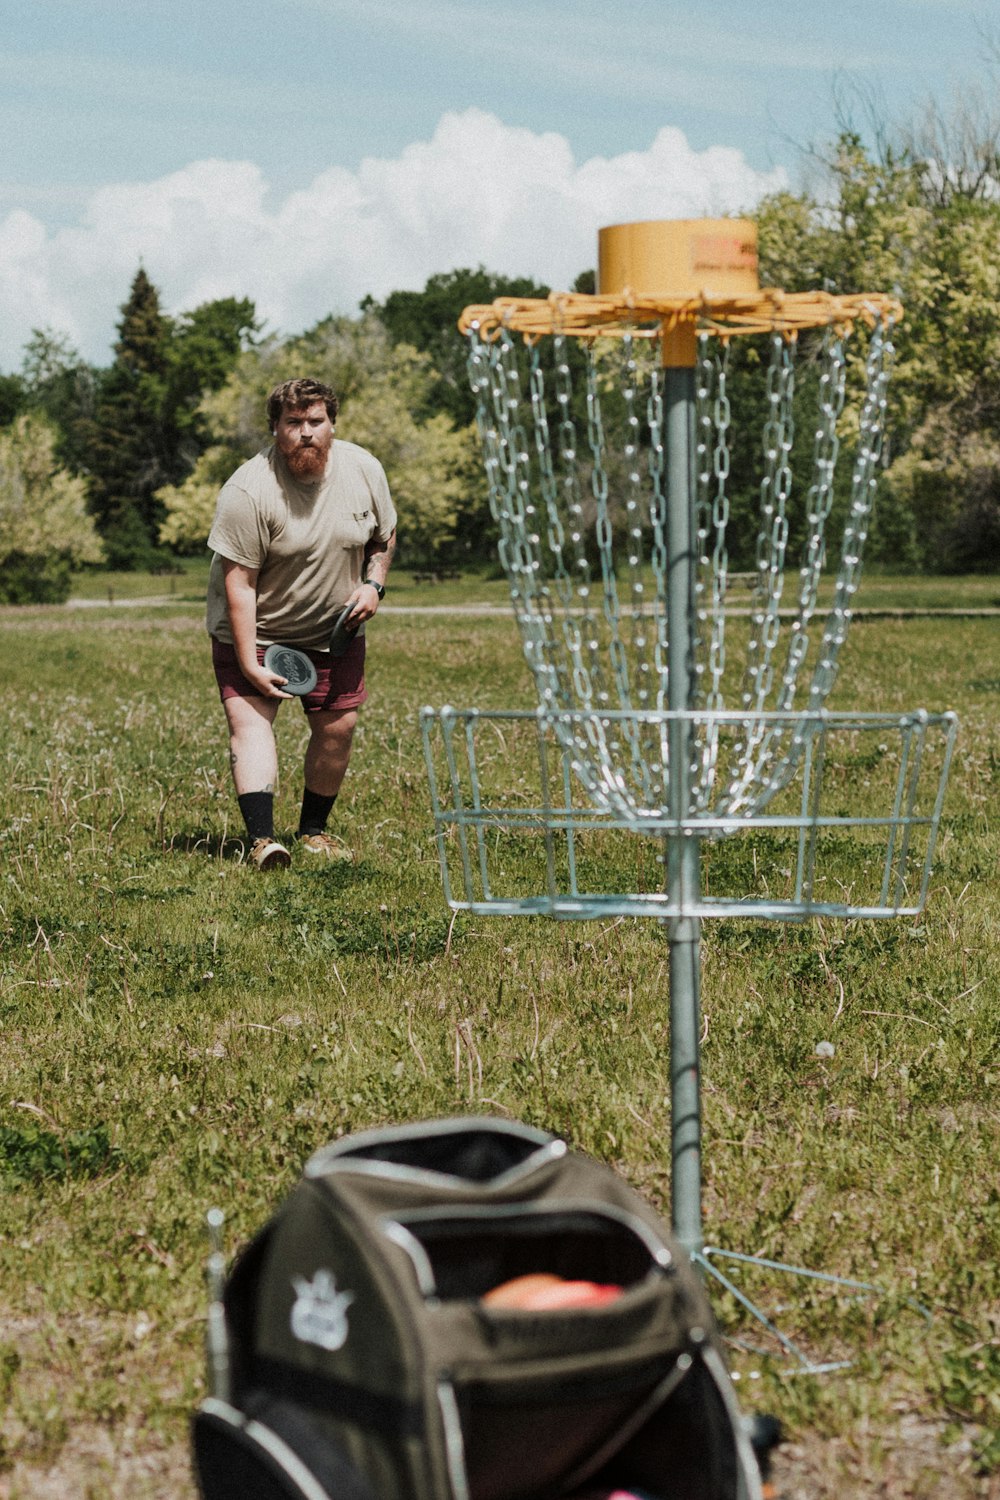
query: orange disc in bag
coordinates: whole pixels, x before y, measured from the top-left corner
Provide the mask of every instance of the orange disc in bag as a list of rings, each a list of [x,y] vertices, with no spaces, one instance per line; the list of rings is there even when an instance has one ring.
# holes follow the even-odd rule
[[[482,1296],[482,1302],[487,1306],[511,1309],[536,1310],[551,1310],[600,1305],[614,1300],[622,1294],[622,1287],[616,1284],[602,1284],[584,1280],[568,1280],[550,1273],[533,1273],[511,1279],[491,1289]]]

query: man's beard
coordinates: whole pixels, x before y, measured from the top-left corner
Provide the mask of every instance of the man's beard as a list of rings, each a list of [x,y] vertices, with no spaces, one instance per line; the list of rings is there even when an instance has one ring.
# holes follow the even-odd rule
[[[313,443],[307,446],[297,446],[290,452],[285,453],[285,458],[291,472],[296,479],[309,481],[320,479],[324,473],[331,445],[320,446]]]

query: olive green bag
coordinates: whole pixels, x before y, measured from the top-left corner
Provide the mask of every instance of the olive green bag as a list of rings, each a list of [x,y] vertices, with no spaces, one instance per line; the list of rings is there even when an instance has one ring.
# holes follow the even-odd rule
[[[539,1500],[618,1489],[637,1489],[660,1500],[755,1500],[761,1487],[702,1286],[660,1219],[618,1175],[544,1132],[502,1120],[468,1117],[371,1131],[336,1142],[310,1159],[301,1182],[237,1263],[224,1294],[229,1389],[204,1403],[195,1421],[196,1466],[205,1500],[243,1496],[348,1500]],[[622,1295],[600,1305],[543,1311],[486,1306],[482,1294],[513,1278],[535,1272],[623,1286]]]

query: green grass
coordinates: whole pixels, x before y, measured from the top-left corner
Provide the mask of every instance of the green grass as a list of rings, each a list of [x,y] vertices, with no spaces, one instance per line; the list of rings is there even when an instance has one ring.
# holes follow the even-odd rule
[[[259,1226],[320,1143],[377,1122],[472,1110],[508,1113],[565,1133],[578,1146],[614,1163],[659,1205],[668,1195],[667,949],[657,924],[627,919],[557,925],[543,919],[451,918],[443,901],[416,715],[424,702],[528,707],[533,695],[507,618],[383,616],[371,630],[368,705],[337,821],[358,862],[261,877],[239,864],[238,819],[228,780],[222,720],[196,607],[172,609],[4,611],[0,809],[0,1176],[2,1494],[190,1498],[184,1426],[202,1386],[203,1212],[223,1205],[233,1246]],[[997,1460],[996,1353],[1000,1322],[1000,1235],[995,807],[1000,790],[1000,697],[994,620],[856,621],[836,694],[841,708],[958,708],[963,723],[928,909],[917,922],[707,923],[703,967],[706,1222],[712,1241],[879,1283],[887,1292],[869,1305],[830,1300],[812,1287],[751,1283],[765,1305],[784,1304],[780,1325],[819,1354],[852,1354],[852,1370],[820,1380],[790,1379],[757,1356],[738,1356],[745,1375],[762,1370],[749,1399],[786,1420],[816,1496],[870,1493],[954,1497],[988,1493],[978,1467]],[[280,716],[279,826],[294,826],[304,728],[292,704]],[[421,585],[421,602],[445,602],[454,584]],[[906,1308],[911,1297],[935,1309],[930,1326]],[[1000,597],[997,579],[981,581],[983,599]]]
[[[90,567],[74,575],[71,590],[72,600],[100,601],[110,603],[143,599],[166,599],[189,603],[203,600],[208,574],[208,555],[176,560],[177,572],[123,572]]]
[[[1000,608],[1000,581],[992,575],[946,576],[939,577],[886,574],[871,570],[863,575],[856,602],[859,609],[898,610]],[[72,599],[113,604],[142,599],[182,604],[201,603],[208,575],[208,557],[180,558],[178,574],[123,573],[92,569],[73,576]],[[507,583],[494,566],[477,565],[433,580],[425,571],[411,569],[401,562],[391,574],[390,602],[414,607],[488,604],[506,606],[510,598]],[[745,584],[735,583],[731,595],[734,606],[750,600]],[[832,590],[832,579],[825,579],[821,597],[828,599]]]
[[[1000,609],[1000,583],[995,576],[987,574],[960,576],[923,576],[893,575],[872,569],[863,574],[857,596],[857,608],[862,609]]]
[[[137,600],[157,600],[166,603],[200,603],[204,598],[209,568],[208,554],[178,560],[179,573],[125,573],[90,568],[73,576],[71,599],[113,604]],[[494,567],[481,566],[436,578],[422,570],[414,570],[400,564],[393,573],[391,584],[392,597],[400,603],[429,605],[487,603],[506,604],[509,598],[507,584]]]

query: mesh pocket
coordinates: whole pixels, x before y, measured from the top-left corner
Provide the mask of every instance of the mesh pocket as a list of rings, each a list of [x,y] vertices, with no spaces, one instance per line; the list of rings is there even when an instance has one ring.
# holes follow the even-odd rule
[[[526,1210],[520,1206],[514,1209],[493,1208],[481,1214],[428,1212],[403,1215],[386,1226],[411,1256],[423,1294],[444,1300],[475,1299],[503,1283],[524,1275],[547,1273],[572,1281],[611,1283],[628,1289],[670,1264],[670,1254],[639,1221],[593,1209]]]

